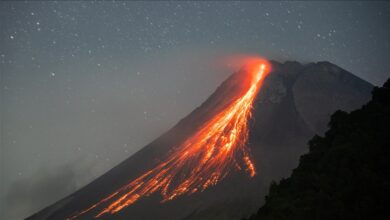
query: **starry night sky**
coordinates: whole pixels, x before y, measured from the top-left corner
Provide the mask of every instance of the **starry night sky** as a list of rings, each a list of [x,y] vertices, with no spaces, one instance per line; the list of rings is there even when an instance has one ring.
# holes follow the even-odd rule
[[[306,1],[276,2],[94,2],[10,2],[0,2],[1,146],[1,204],[1,219],[21,219],[70,193],[108,170],[171,127],[180,119],[202,103],[233,70],[217,64],[221,57],[237,54],[257,54],[280,61],[295,60],[306,63],[327,60],[376,85],[381,85],[390,74],[390,2],[310,2]]]

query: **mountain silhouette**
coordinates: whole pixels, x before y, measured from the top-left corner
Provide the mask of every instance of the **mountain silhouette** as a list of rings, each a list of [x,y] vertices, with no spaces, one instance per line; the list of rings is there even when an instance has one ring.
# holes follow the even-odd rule
[[[390,153],[389,149],[390,143],[390,78],[381,88],[375,87],[372,93],[372,100],[361,108],[349,113],[339,110],[332,115],[329,124],[330,128],[323,137],[315,135],[309,142],[310,152],[301,156],[299,165],[289,178],[283,179],[278,184],[272,183],[269,194],[266,198],[266,203],[248,220],[282,220],[286,219],[295,220],[316,219],[320,220],[324,219],[376,219],[380,220],[389,219],[390,215],[387,209],[390,199],[390,166],[389,159]]]
[[[339,109],[346,111],[350,111],[359,107],[369,100],[372,85],[337,66],[328,62],[309,63],[304,65],[297,62],[289,62],[281,63],[274,61],[270,61],[273,70],[266,77],[260,90],[254,100],[251,111],[251,118],[248,123],[249,133],[247,144],[257,173],[251,178],[244,172],[232,172],[214,185],[207,187],[204,191],[178,197],[163,203],[160,193],[155,193],[140,199],[136,203],[129,205],[112,215],[101,215],[98,219],[167,219],[171,220],[180,219],[240,219],[254,213],[263,203],[271,181],[278,180],[289,175],[292,169],[297,166],[299,157],[307,151],[306,142],[315,134],[323,134],[326,129],[328,119],[333,112]],[[83,210],[95,204],[141,175],[164,161],[164,157],[200,129],[206,123],[241,96],[248,86],[248,79],[243,77],[244,67],[224,81],[206,101],[164,134],[118,165],[76,192],[26,219],[35,220],[68,219]],[[74,219],[93,219],[99,212],[93,208]],[[192,167],[185,167],[190,170],[182,173],[190,172]]]

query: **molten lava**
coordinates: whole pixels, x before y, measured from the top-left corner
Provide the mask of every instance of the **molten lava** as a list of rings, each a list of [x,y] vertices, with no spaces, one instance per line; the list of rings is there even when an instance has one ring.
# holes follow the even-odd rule
[[[94,210],[95,218],[99,217],[105,214],[114,214],[135,203],[140,199],[151,195],[158,192],[162,195],[162,203],[183,195],[190,195],[194,193],[203,191],[207,188],[216,184],[223,179],[234,170],[243,170],[253,177],[256,173],[256,169],[246,144],[248,137],[248,121],[250,117],[252,104],[259,90],[266,75],[269,71],[268,64],[264,61],[258,61],[247,64],[245,73],[245,77],[250,77],[250,84],[248,90],[208,121],[196,132],[170,153],[167,158],[157,165],[129,183],[106,197],[97,203],[84,210],[79,212],[68,219],[74,219],[90,211]]]

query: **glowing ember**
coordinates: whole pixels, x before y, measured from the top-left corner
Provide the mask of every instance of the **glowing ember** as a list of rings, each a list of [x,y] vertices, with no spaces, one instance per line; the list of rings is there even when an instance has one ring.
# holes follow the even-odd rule
[[[232,170],[245,170],[251,178],[257,173],[251,157],[249,150],[246,146],[248,135],[248,121],[250,117],[252,104],[261,86],[266,74],[269,72],[268,66],[265,61],[257,61],[247,64],[246,74],[251,78],[249,88],[242,96],[238,98],[207,122],[193,135],[184,141],[181,145],[174,149],[172,153],[168,155],[167,159],[110,195],[109,195],[97,203],[67,219],[74,219],[90,211],[97,209],[95,217],[99,217],[105,214],[113,214],[145,197],[149,196],[154,193],[159,192],[162,197],[162,202],[168,201],[182,195],[189,195],[196,192],[200,192],[211,186],[215,185],[229,174]]]

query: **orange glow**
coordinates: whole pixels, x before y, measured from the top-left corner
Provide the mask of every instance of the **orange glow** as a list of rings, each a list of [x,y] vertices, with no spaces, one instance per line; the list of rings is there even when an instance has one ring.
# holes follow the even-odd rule
[[[248,90],[204,124],[201,128],[172,151],[165,160],[158,164],[152,169],[146,172],[92,206],[79,212],[68,219],[74,219],[90,211],[95,210],[95,218],[99,217],[106,214],[113,214],[133,204],[139,200],[159,191],[162,197],[161,202],[165,202],[176,198],[183,195],[190,195],[194,193],[201,192],[207,188],[215,185],[233,171],[242,170],[252,177],[256,175],[256,170],[249,150],[246,145],[248,138],[248,121],[250,118],[252,105],[255,98],[262,85],[263,80],[270,70],[269,64],[265,60],[253,59],[247,62],[244,71],[242,71],[243,77],[249,77],[249,81]]]

